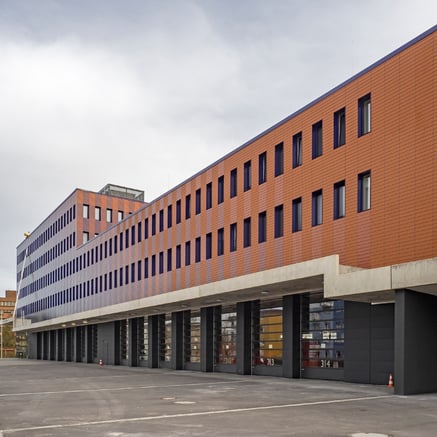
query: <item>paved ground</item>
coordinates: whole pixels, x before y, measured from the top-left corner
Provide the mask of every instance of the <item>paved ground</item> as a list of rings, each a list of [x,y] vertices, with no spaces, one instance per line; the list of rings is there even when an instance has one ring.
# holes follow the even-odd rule
[[[5,359],[0,361],[0,437],[43,436],[104,436],[108,437],[143,436],[339,436],[372,435],[377,434],[396,436],[437,436],[437,394],[404,397],[392,395],[392,390],[384,386],[370,386],[326,381],[300,380],[266,377],[122,367],[56,362]]]

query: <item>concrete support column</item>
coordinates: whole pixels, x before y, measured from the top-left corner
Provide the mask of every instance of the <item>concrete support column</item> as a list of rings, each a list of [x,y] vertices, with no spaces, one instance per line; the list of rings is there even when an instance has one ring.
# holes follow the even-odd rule
[[[86,343],[85,345],[86,363],[92,363],[93,361],[92,353],[93,341],[93,326],[86,326],[86,330],[85,339]]]
[[[300,312],[300,295],[290,295],[283,298],[283,376],[291,378],[300,378],[300,343],[301,335]]]
[[[69,362],[73,360],[73,332],[72,328],[66,328],[65,333],[66,333],[65,340],[65,359],[68,363]]]
[[[138,318],[133,318],[128,320],[128,336],[129,340],[128,349],[128,365],[132,367],[137,367],[139,359],[138,334]]]
[[[43,334],[43,358],[44,360],[48,360],[49,358],[49,331],[45,331],[41,334]]]
[[[394,377],[395,393],[401,395],[424,393],[437,391],[437,374],[434,369],[437,361],[437,350],[435,343],[437,336],[437,297],[404,289],[396,291],[395,298],[395,366]]]
[[[214,332],[213,328],[214,324],[214,307],[207,307],[205,308],[201,308],[201,324],[200,328],[201,334],[201,361],[200,365],[201,371],[206,372],[210,372],[214,370]]]
[[[64,361],[64,330],[59,328],[56,332],[57,353],[57,355],[56,359],[59,361]]]
[[[252,361],[251,352],[251,314],[252,302],[239,302],[237,305],[237,343],[236,372],[239,374],[250,374],[251,372]]]
[[[77,362],[81,362],[82,360],[82,352],[81,354],[82,348],[82,340],[83,342],[82,333],[82,326],[79,326],[74,329],[75,337],[75,361]]]
[[[149,368],[157,368],[159,365],[159,315],[153,315],[148,317],[148,337],[149,335],[148,344],[148,362],[147,364]]]
[[[172,333],[172,350],[171,367],[176,370],[181,370],[183,367],[183,341],[184,327],[183,329],[184,311],[180,311],[178,312],[172,313],[172,323],[171,327]]]

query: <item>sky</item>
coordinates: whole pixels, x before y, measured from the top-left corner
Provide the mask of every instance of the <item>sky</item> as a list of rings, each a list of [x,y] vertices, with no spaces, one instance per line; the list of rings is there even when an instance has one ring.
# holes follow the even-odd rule
[[[16,248],[24,237],[24,232],[34,230],[76,187],[98,192],[107,182],[144,190],[146,201],[151,201],[300,108],[428,29],[437,23],[437,1],[431,0],[175,0],[0,0],[0,272],[0,294],[7,289],[16,289]]]

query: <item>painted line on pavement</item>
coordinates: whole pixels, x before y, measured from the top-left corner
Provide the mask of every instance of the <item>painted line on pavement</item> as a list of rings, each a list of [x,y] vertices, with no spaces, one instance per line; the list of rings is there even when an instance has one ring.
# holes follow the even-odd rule
[[[224,410],[206,411],[186,413],[139,417],[122,419],[112,419],[97,421],[80,422],[63,424],[50,425],[21,428],[16,428],[0,430],[0,433],[7,434],[18,432],[24,432],[42,430],[68,428],[86,426],[91,426],[122,423],[136,422],[167,419],[204,416],[219,414],[233,414],[242,412],[246,412],[266,410],[286,408],[291,408],[321,405],[335,404],[353,402],[357,402],[392,397],[392,395],[382,395],[378,396],[340,399],[288,404],[253,407],[232,409]]]

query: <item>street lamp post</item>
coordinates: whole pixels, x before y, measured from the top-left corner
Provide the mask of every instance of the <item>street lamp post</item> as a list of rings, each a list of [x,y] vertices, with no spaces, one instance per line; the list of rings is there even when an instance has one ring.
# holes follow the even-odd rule
[[[0,359],[4,358],[3,357],[3,322],[2,324],[3,318],[3,310],[0,310],[0,346]]]

